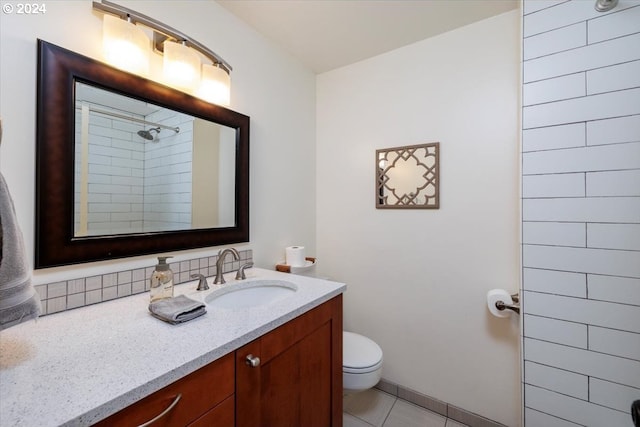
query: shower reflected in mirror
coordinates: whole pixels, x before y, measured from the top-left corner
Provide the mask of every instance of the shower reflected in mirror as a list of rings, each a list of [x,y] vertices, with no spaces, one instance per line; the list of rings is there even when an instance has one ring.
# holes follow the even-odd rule
[[[160,132],[160,128],[152,128],[148,130],[140,130],[137,132],[138,136],[142,137],[143,139],[151,141],[158,141],[152,132],[154,132],[157,134],[161,133]]]

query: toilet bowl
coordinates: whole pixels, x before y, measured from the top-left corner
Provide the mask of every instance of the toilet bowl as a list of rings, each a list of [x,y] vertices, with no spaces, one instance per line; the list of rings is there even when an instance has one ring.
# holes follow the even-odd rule
[[[382,351],[378,344],[366,337],[352,332],[343,331],[343,390],[344,394],[350,394],[369,389],[376,385],[381,378],[383,357]]]

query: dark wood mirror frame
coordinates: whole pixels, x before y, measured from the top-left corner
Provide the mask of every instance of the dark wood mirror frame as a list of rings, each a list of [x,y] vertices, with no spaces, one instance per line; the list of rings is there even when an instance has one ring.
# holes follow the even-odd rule
[[[37,115],[35,237],[35,269],[103,260],[244,242],[249,241],[249,117],[220,106],[215,105],[138,76],[124,72],[100,62],[38,39]],[[235,208],[235,226],[231,227],[104,236],[74,237],[74,170],[75,104],[74,87],[76,80],[130,97],[149,102],[236,129]]]

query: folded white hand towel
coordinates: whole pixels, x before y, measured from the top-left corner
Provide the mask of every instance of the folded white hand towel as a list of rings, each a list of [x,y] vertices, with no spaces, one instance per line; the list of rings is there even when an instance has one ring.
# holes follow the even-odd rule
[[[179,296],[165,299],[153,302],[149,306],[149,310],[153,316],[173,324],[185,322],[205,314],[206,309],[204,304],[187,297],[184,294]]]

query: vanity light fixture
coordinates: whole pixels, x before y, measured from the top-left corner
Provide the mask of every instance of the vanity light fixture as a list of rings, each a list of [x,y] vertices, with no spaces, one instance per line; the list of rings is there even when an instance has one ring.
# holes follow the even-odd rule
[[[202,64],[202,75],[200,87],[198,92],[198,96],[206,101],[222,105],[230,105],[230,76],[223,68],[218,65],[214,65]]]
[[[230,74],[232,67],[218,55],[200,43],[186,35],[156,20],[132,10],[106,0],[93,1],[93,9],[105,12],[104,23],[103,42],[106,60],[115,67],[147,77],[151,43],[154,51],[164,56],[163,67],[164,83],[213,103],[226,106],[230,105]],[[153,34],[152,44],[144,31],[140,26],[150,29]]]
[[[108,62],[116,67],[135,74],[141,75],[146,77],[149,71],[150,41],[144,31],[129,20],[124,20],[111,15],[105,15],[103,23],[103,49],[105,58]]]
[[[199,55],[185,44],[166,40],[164,43],[163,74],[168,84],[186,92],[193,93],[197,87],[200,80],[201,62]]]

